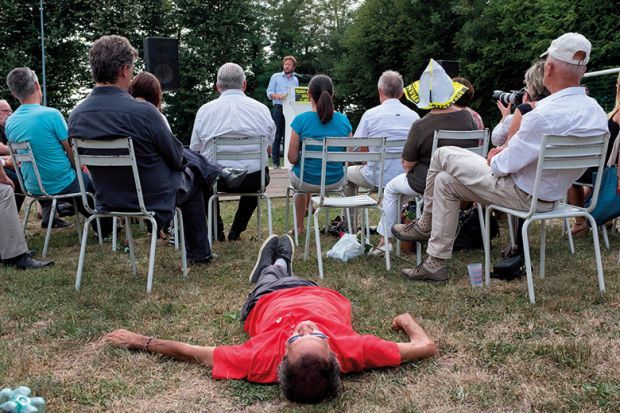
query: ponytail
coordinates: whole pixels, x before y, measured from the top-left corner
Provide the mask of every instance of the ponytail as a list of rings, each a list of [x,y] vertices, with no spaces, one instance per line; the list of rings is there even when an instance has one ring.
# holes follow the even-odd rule
[[[329,122],[333,117],[334,110],[333,99],[334,87],[330,78],[325,75],[317,75],[312,78],[308,86],[310,94],[317,106],[317,113],[322,124]]]

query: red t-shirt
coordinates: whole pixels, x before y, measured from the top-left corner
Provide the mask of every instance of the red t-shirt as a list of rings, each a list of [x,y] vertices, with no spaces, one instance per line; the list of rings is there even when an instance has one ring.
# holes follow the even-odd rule
[[[309,320],[317,324],[318,328],[329,337],[328,343],[340,363],[342,373],[357,372],[367,369],[399,365],[401,360],[397,344],[371,335],[360,335],[353,330],[351,324],[351,302],[335,291],[320,287],[299,287],[290,289],[279,290],[265,295],[260,298],[245,321],[244,329],[252,337],[242,345],[216,347],[214,354],[213,379],[246,379],[251,382],[264,383],[277,382],[277,369],[284,355],[285,344],[299,322]]]

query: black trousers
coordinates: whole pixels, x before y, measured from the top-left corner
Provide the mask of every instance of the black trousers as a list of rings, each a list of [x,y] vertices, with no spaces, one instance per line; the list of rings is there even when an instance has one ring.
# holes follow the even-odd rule
[[[315,282],[298,278],[290,275],[284,267],[276,265],[271,265],[262,270],[258,280],[254,289],[248,296],[241,312],[241,321],[245,320],[260,297],[266,294],[279,290],[299,287],[304,286],[319,286]]]
[[[258,203],[258,197],[252,196],[241,196],[231,229],[231,230],[239,234],[246,230],[248,223],[257,207]],[[261,175],[260,170],[252,173],[247,174],[242,183],[238,186],[234,188],[229,188],[223,180],[218,182],[218,191],[221,192],[241,193],[246,192],[255,192],[259,190],[261,186]],[[219,198],[216,205],[217,211],[217,237],[224,233],[224,226],[221,218]],[[213,195],[212,188],[210,187],[204,190],[204,197],[205,213],[207,213],[208,203],[209,198]],[[265,168],[265,186],[269,184],[270,180],[268,168]],[[212,219],[212,217],[207,218]]]

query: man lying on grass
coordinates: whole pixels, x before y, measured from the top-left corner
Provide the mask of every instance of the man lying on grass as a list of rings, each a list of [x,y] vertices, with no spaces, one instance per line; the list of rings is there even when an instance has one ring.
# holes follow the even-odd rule
[[[300,403],[317,403],[338,395],[341,390],[340,373],[358,372],[367,369],[398,365],[403,362],[430,357],[436,354],[436,346],[408,312],[397,316],[392,322],[392,329],[403,330],[411,341],[404,343],[389,342],[372,335],[360,335],[351,328],[351,303],[336,291],[318,286],[315,282],[293,277],[291,265],[295,246],[289,236],[272,235],[262,244],[255,267],[250,275],[250,281],[257,285],[248,297],[241,314],[245,330],[252,337],[243,344],[231,346],[196,346],[174,341],[162,340],[123,330],[114,331],[105,337],[106,341],[118,347],[157,353],[183,361],[199,363],[212,367],[212,376],[216,379],[246,379],[251,382],[264,383],[278,382],[287,400]]]

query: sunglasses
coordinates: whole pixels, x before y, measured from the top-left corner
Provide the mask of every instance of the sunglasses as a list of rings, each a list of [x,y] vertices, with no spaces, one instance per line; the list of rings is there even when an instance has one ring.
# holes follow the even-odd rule
[[[328,340],[329,338],[328,336],[321,332],[317,331],[316,332],[312,332],[306,335],[308,336],[312,336],[317,337],[323,340]],[[302,337],[307,336],[305,335],[298,334],[291,336],[287,341],[288,345],[293,343]]]

